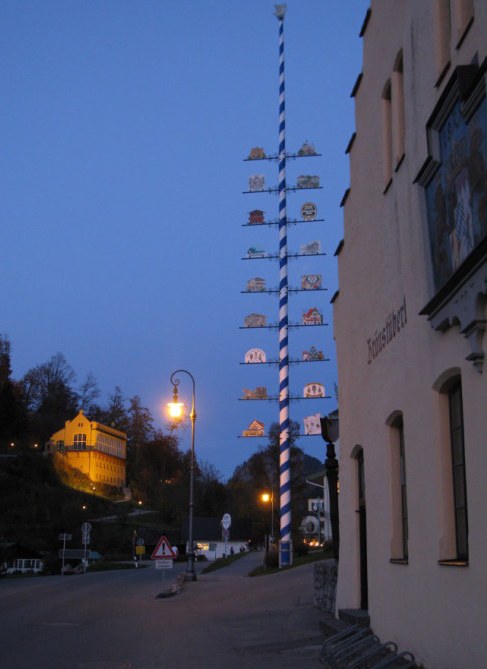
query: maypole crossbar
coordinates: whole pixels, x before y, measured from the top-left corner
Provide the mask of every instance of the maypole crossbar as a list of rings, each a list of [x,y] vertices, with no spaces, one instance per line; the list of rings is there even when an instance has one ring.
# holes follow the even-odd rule
[[[289,369],[288,346],[288,302],[287,237],[286,193],[286,156],[285,133],[285,79],[284,56],[284,19],[286,8],[285,4],[275,5],[275,14],[279,23],[279,140],[278,163],[279,168],[278,189],[279,213],[279,259],[280,271],[279,294],[279,397],[280,449],[280,530],[279,561],[280,567],[292,565],[291,515],[290,454],[289,427]]]

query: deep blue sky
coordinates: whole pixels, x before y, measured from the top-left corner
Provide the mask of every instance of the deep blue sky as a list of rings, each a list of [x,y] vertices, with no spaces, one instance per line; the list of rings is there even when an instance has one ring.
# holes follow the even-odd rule
[[[266,385],[270,394],[278,393],[277,367],[241,367],[245,352],[256,345],[277,357],[277,332],[240,331],[245,316],[252,312],[267,313],[269,321],[278,321],[277,297],[241,295],[248,278],[262,275],[272,287],[278,284],[277,262],[241,260],[250,245],[274,251],[278,248],[277,228],[251,229],[242,227],[251,208],[264,209],[269,218],[277,217],[277,197],[268,194],[244,195],[250,173],[265,173],[269,186],[277,184],[277,165],[242,162],[253,145],[275,154],[278,140],[278,25],[272,1],[250,0],[4,0],[0,5],[1,90],[0,211],[0,331],[11,339],[14,379],[61,351],[82,382],[90,371],[96,376],[105,403],[117,384],[127,398],[138,393],[161,427],[167,422],[161,409],[171,396],[170,373],[185,367],[196,377],[196,447],[198,458],[214,465],[226,478],[266,440],[237,438],[254,417],[268,424],[279,419],[276,403],[238,402],[243,387]],[[285,23],[287,151],[296,151],[305,139],[313,142],[322,157],[288,163],[288,184],[300,173],[319,173],[324,190],[307,192],[325,223],[289,227],[289,250],[319,238],[327,257],[292,261],[289,268],[289,284],[297,285],[303,272],[322,273],[329,292],[291,298],[289,320],[298,321],[304,308],[318,306],[330,327],[290,333],[290,356],[299,357],[312,343],[334,358],[331,299],[337,287],[335,249],[343,233],[340,201],[349,181],[345,149],[354,130],[352,87],[361,68],[360,30],[369,0],[289,0]],[[306,382],[321,381],[333,396],[337,365],[332,363],[291,367],[291,395],[300,394]],[[336,399],[293,403],[290,417],[302,423],[303,416],[336,408]],[[324,460],[323,440],[316,436],[299,442],[304,451]],[[302,195],[288,195],[288,216],[297,217]],[[182,376],[180,390],[184,399],[190,401],[190,379]],[[182,435],[181,447],[189,447],[189,431]]]

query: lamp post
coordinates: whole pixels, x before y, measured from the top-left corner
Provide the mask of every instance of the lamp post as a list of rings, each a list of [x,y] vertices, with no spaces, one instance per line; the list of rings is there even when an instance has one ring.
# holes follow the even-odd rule
[[[193,520],[194,498],[194,471],[195,449],[195,424],[196,420],[195,401],[195,381],[193,375],[186,370],[180,369],[172,373],[170,380],[173,386],[173,402],[168,403],[169,411],[171,417],[177,420],[181,420],[183,412],[183,403],[179,402],[178,395],[178,391],[179,379],[175,378],[177,374],[185,373],[189,376],[192,382],[192,403],[190,415],[191,425],[191,444],[190,467],[189,515],[188,524],[188,559],[185,580],[190,581],[196,581],[197,579],[194,566],[195,560],[193,537]]]
[[[271,540],[273,543],[274,539],[274,497],[273,492],[269,493],[265,492],[267,493],[262,493],[261,498],[262,501],[266,503],[270,501],[271,503]]]
[[[328,482],[330,507],[330,518],[332,533],[332,539],[333,557],[338,560],[339,556],[339,520],[338,497],[338,462],[336,458],[334,443],[338,436],[338,420],[334,420],[329,417],[320,418],[322,438],[326,441],[327,449],[325,464],[326,477]]]

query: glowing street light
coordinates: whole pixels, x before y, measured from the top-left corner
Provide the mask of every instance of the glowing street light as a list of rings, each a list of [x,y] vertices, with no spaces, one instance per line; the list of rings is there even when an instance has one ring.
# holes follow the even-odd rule
[[[261,494],[261,500],[265,503],[271,502],[271,540],[273,543],[274,539],[274,498],[273,493],[270,493],[266,492]]]
[[[169,413],[170,417],[177,420],[181,420],[183,416],[183,410],[184,404],[178,401],[178,391],[177,386],[179,382],[173,383],[172,380],[172,375],[171,377],[171,381],[173,384],[173,402],[167,403]]]
[[[188,560],[185,580],[197,581],[194,564],[195,562],[195,556],[193,540],[193,520],[194,498],[194,472],[195,450],[195,424],[196,420],[195,401],[195,381],[193,375],[185,369],[175,370],[169,379],[173,386],[173,402],[168,403],[169,413],[172,418],[176,420],[182,420],[184,404],[179,401],[178,392],[179,379],[175,378],[177,374],[184,373],[188,375],[192,382],[192,405],[190,414],[191,426],[191,447],[190,470],[189,512],[188,527]]]

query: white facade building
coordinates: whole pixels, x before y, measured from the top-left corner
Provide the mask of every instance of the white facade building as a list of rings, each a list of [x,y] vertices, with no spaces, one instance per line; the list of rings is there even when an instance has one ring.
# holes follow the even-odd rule
[[[383,641],[391,639],[430,669],[479,669],[485,666],[485,613],[487,609],[487,373],[485,328],[487,323],[487,2],[483,0],[372,0],[361,33],[363,40],[363,70],[354,87],[356,130],[347,149],[350,159],[350,188],[344,197],[344,238],[338,249],[339,292],[334,299],[334,322],[338,361],[340,429],[340,554],[336,609],[368,609],[373,630]]]

